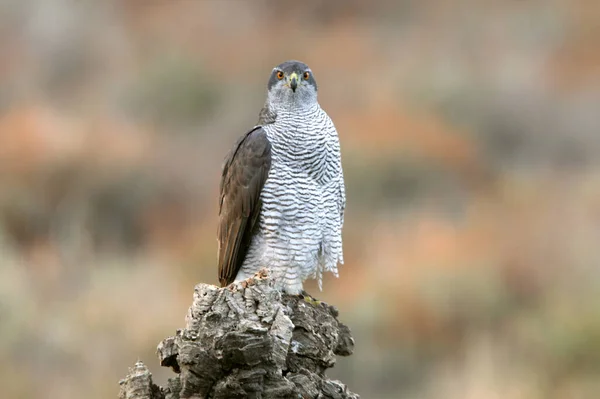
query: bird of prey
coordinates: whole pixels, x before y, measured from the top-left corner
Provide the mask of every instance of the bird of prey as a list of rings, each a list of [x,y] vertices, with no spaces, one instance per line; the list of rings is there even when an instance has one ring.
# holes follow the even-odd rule
[[[222,286],[249,278],[264,267],[270,269],[277,290],[294,295],[303,293],[303,282],[308,278],[316,278],[322,290],[322,272],[329,271],[338,276],[337,263],[343,264],[342,241],[341,235],[346,200],[338,134],[331,119],[320,106],[317,99],[317,84],[312,71],[306,64],[298,61],[287,61],[273,68],[267,86],[267,97],[257,125],[239,139],[226,158],[223,167],[220,188],[218,239],[218,275]]]

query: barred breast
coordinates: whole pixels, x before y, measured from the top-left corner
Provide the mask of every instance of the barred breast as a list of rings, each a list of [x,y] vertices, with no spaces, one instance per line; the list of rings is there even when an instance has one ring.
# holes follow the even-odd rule
[[[337,262],[343,263],[341,232],[345,202],[344,186],[339,143],[337,132],[329,116],[318,105],[303,112],[278,114],[274,123],[263,126],[272,147],[272,160],[271,169],[261,194],[262,206],[258,230],[253,239],[237,279],[250,277],[262,267],[269,267],[272,271],[276,282],[283,291],[294,294],[301,293],[303,280],[315,277],[322,288],[322,272],[331,270],[337,277]]]

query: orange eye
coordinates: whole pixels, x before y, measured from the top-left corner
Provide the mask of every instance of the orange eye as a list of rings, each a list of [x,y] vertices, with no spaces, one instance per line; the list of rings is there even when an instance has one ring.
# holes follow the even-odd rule
[[[284,73],[282,71],[278,71],[276,75],[279,80],[282,80],[284,76]]]
[[[303,77],[306,81],[307,80],[310,78],[310,73],[308,72],[304,72]]]

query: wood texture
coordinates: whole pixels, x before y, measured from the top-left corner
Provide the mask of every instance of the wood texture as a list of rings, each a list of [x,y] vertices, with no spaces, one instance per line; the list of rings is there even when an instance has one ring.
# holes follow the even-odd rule
[[[150,373],[144,365],[138,362],[127,377],[120,382],[121,387],[120,398],[152,399],[209,398],[305,398],[334,399],[359,398],[341,382],[328,379],[324,372],[335,364],[336,355],[345,356],[352,354],[354,343],[348,327],[338,321],[336,308],[323,303],[317,305],[306,302],[303,297],[282,295],[274,288],[264,269],[253,278],[224,288],[201,283],[195,287],[193,303],[186,317],[186,327],[160,343],[157,350],[161,365],[172,368],[177,375],[168,381],[168,386],[160,388],[153,384]]]

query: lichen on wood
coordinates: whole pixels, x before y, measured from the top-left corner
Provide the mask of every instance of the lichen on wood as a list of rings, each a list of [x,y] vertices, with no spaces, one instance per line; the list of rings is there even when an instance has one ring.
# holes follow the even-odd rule
[[[283,295],[275,289],[265,269],[251,279],[222,288],[206,284],[198,284],[195,288],[193,302],[186,317],[186,326],[172,337],[167,338],[158,345],[157,352],[161,365],[172,369],[176,374],[165,387],[158,387],[152,383],[151,374],[140,361],[121,383],[121,399],[246,398],[328,398],[335,399],[358,398],[341,382],[328,379],[324,372],[335,364],[336,355],[345,356],[352,354],[354,343],[348,327],[338,321],[337,309],[324,303],[308,302],[301,296]]]

